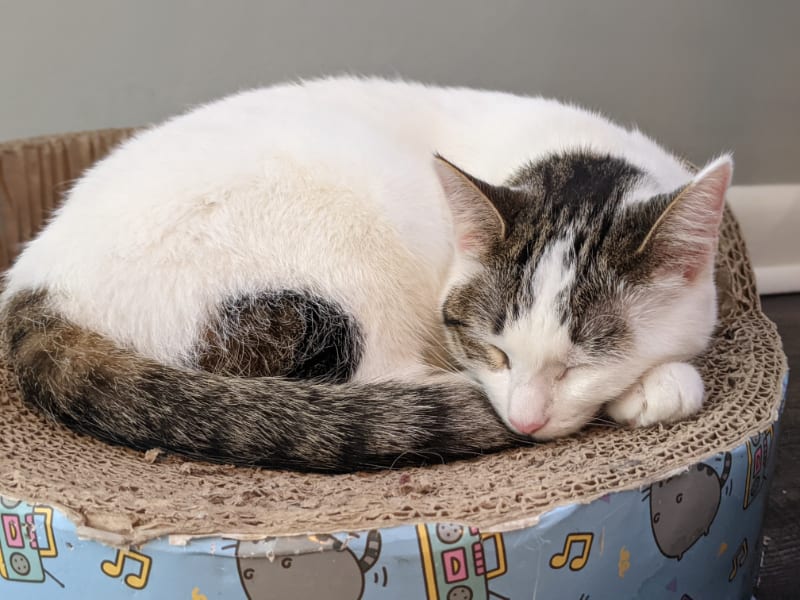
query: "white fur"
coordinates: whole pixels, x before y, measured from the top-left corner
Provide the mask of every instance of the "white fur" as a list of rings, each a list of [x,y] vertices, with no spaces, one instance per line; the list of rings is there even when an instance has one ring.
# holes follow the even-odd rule
[[[197,109],[141,133],[94,167],[77,183],[51,223],[26,248],[8,274],[5,298],[22,289],[44,287],[53,292],[57,306],[71,320],[167,364],[187,363],[211,309],[229,297],[265,289],[304,288],[339,302],[356,317],[365,334],[366,348],[357,380],[420,376],[423,351],[438,318],[438,304],[449,283],[463,276],[468,261],[455,261],[449,210],[431,162],[436,151],[470,173],[497,185],[524,162],[560,150],[586,148],[621,157],[644,169],[650,177],[640,195],[672,191],[692,180],[684,164],[637,130],[626,130],[593,113],[546,99],[374,79],[334,78],[243,92]],[[533,281],[542,299],[526,323],[521,323],[500,342],[520,370],[483,379],[498,412],[507,421],[551,420],[546,436],[567,431],[596,411],[598,398],[620,393],[634,382],[610,381],[596,373],[580,384],[567,377],[558,385],[573,386],[574,405],[546,413],[553,399],[540,396],[532,404],[523,400],[555,385],[540,374],[566,361],[565,333],[553,324],[551,305],[564,277],[575,276],[557,270],[563,249],[556,245]],[[685,326],[686,311],[675,307],[676,316],[641,334],[651,341]],[[709,315],[688,318],[705,324]],[[530,340],[549,340],[546,347]]]
[[[666,423],[682,419],[697,412],[702,406],[704,391],[704,386],[699,374],[695,368],[685,363],[668,363],[662,364],[647,372],[626,394],[608,404],[608,412],[616,421],[634,426],[645,426],[661,422]]]
[[[529,312],[521,319],[510,325],[494,343],[508,355],[511,364],[520,367],[509,370],[509,380],[504,394],[498,390],[489,396],[497,402],[501,398],[505,400],[505,404],[495,404],[496,411],[507,418],[507,423],[520,432],[534,427],[539,428],[548,421],[553,411],[553,381],[566,367],[567,356],[571,346],[569,331],[558,319],[558,294],[571,284],[575,277],[574,269],[565,267],[565,256],[571,244],[570,240],[560,239],[550,245],[545,251],[538,264],[531,283],[534,302]]]

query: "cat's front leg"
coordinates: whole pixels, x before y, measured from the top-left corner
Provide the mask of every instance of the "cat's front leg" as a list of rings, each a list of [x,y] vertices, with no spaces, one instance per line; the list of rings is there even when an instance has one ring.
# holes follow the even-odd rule
[[[660,365],[645,373],[639,381],[621,397],[609,403],[607,413],[617,422],[634,427],[646,426],[656,423],[665,423],[677,421],[693,415],[702,407],[704,395],[704,384],[697,370],[692,366],[686,363],[673,362]]]

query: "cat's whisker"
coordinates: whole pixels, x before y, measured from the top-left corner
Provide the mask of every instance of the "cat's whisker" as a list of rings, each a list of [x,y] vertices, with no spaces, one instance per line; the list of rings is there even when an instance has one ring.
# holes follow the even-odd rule
[[[615,421],[602,417],[593,417],[588,423],[589,425],[605,427],[614,428],[619,428],[622,426]]]
[[[431,354],[436,361],[447,369],[457,372],[463,369],[460,364],[455,363],[449,348],[437,337],[433,337],[425,340],[429,343],[428,347]],[[440,349],[442,353],[438,353]]]
[[[620,424],[612,421],[593,421],[589,423],[590,425],[610,427],[611,428],[620,428],[621,426]]]

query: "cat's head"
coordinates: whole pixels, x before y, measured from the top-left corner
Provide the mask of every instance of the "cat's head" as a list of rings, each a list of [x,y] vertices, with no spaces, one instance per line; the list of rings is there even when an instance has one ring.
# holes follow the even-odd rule
[[[667,193],[653,195],[655,181],[638,168],[618,158],[581,152],[552,156],[522,168],[505,186],[488,185],[438,156],[434,163],[450,205],[455,229],[455,259],[442,306],[442,315],[452,355],[483,385],[497,413],[514,430],[543,440],[574,432],[592,419],[607,401],[619,396],[650,368],[664,362],[686,360],[704,350],[716,321],[716,298],[713,271],[725,196],[732,174],[732,159],[727,155],[707,165],[687,185]]]

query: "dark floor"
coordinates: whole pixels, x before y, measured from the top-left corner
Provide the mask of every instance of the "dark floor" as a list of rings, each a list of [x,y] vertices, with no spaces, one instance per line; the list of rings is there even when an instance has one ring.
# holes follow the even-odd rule
[[[800,600],[800,294],[762,297],[764,312],[778,325],[791,371],[784,413],[778,443],[778,461],[771,489],[765,524],[765,554],[756,596],[758,600]]]

